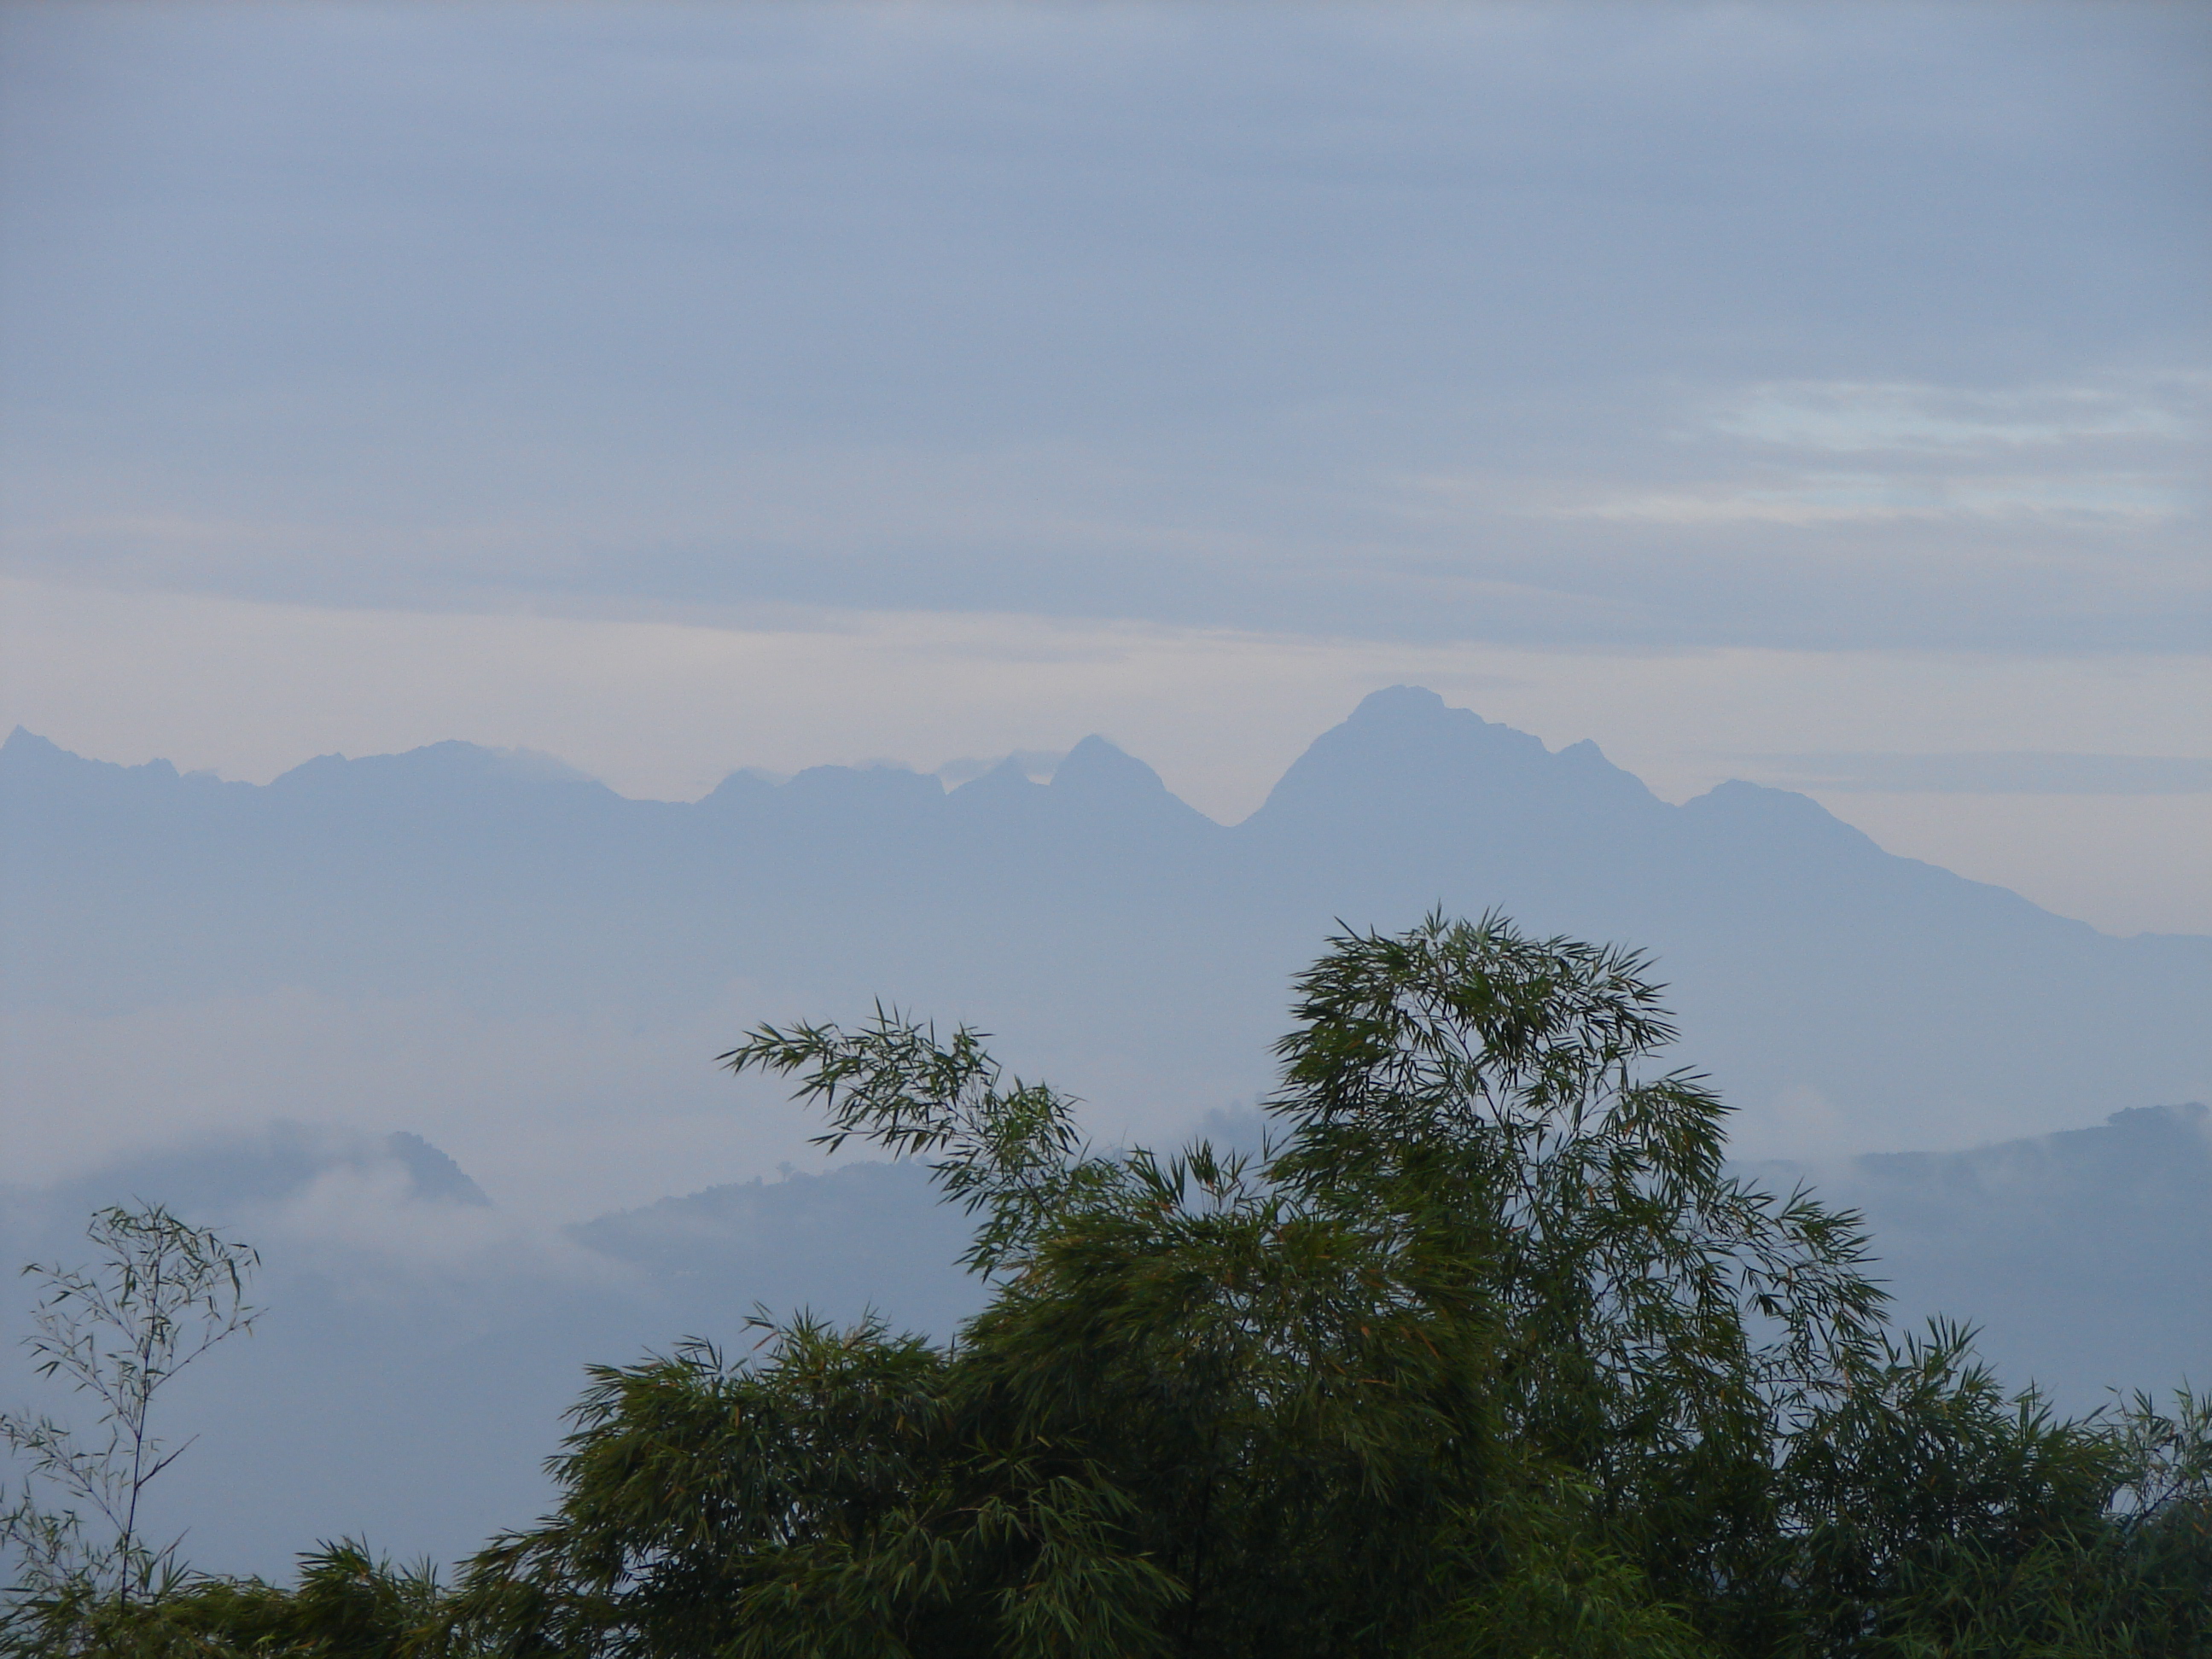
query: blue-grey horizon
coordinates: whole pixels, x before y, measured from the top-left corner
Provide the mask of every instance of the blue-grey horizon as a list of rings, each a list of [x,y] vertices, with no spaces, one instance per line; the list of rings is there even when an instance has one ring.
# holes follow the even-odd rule
[[[1374,686],[1416,678],[1561,744],[1590,735],[1675,797],[1768,761],[1884,841],[2117,927],[2212,927],[2212,807],[2191,785],[2207,755],[2206,405],[2212,394],[2204,13],[2151,5],[1193,6],[201,5],[10,9],[0,16],[1,715],[91,752],[267,775],[324,749],[395,749],[447,737],[544,749],[635,792],[695,795],[727,769],[893,755],[925,768],[1118,732],[1206,811],[1240,816],[1309,735]],[[1841,756],[1933,757],[1820,770]]]

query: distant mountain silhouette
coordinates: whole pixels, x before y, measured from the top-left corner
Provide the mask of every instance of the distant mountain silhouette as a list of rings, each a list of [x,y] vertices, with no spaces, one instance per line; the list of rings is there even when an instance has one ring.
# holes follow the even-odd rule
[[[1827,1198],[1864,1212],[1899,1316],[1909,1322],[1942,1312],[1980,1327],[1982,1346],[2010,1380],[2034,1379],[2077,1410],[2100,1402],[2111,1389],[2212,1384],[2212,1114],[2203,1103],[2118,1111],[2104,1125],[1954,1152],[1863,1155],[1841,1166],[1804,1170]]]
[[[396,1199],[484,1207],[490,1202],[475,1182],[447,1154],[416,1133],[350,1134],[278,1121],[257,1133],[203,1136],[185,1145],[124,1156],[83,1176],[39,1188],[40,1208],[66,1234],[76,1231],[92,1208],[144,1199],[212,1220],[234,1223],[300,1194],[319,1177],[339,1170],[391,1176]],[[19,1211],[26,1200],[20,1193],[14,1199]]]
[[[679,1330],[723,1335],[757,1304],[783,1316],[801,1309],[846,1322],[872,1313],[893,1326],[948,1335],[985,1301],[985,1291],[957,1264],[973,1237],[974,1221],[957,1205],[945,1205],[922,1165],[860,1161],[817,1174],[797,1172],[716,1187],[599,1217],[566,1230],[575,1243],[635,1269],[667,1311],[662,1342]]]
[[[1012,1058],[1086,1095],[1115,1123],[1176,1124],[1263,1085],[1290,976],[1336,923],[1398,928],[1432,906],[1650,948],[1682,1019],[1685,1058],[1712,1072],[1763,1148],[1931,1145],[2075,1123],[2092,1104],[2212,1095],[2212,938],[2109,938],[2002,890],[1889,854],[1805,797],[1735,781],[1675,807],[1583,742],[1557,751],[1412,687],[1376,692],[1308,750],[1249,820],[1224,828],[1176,801],[1150,768],[1094,736],[1040,785],[1012,763],[948,793],[935,778],[893,768],[813,768],[780,785],[743,773],[692,805],[629,800],[541,759],[445,743],[398,756],[313,760],[263,787],[80,759],[20,730],[0,750],[7,1004],[93,1016],[298,986],[331,996],[437,996],[493,1019],[575,1013],[666,1018],[703,1007],[733,981],[764,1012],[849,1017],[879,995],[943,1019],[969,1018],[1003,1034]]]
[[[541,1510],[550,1493],[542,1469],[592,1363],[624,1363],[696,1334],[742,1355],[755,1338],[744,1322],[757,1306],[850,1322],[868,1315],[944,1337],[983,1299],[980,1285],[956,1266],[969,1230],[957,1208],[942,1206],[919,1165],[866,1164],[719,1187],[557,1231],[497,1214],[447,1153],[413,1134],[349,1137],[279,1125],[264,1133],[205,1138],[170,1152],[139,1153],[44,1188],[0,1187],[0,1408],[80,1411],[82,1402],[41,1388],[15,1346],[38,1284],[15,1271],[26,1261],[87,1263],[88,1213],[106,1203],[155,1202],[259,1246],[264,1260],[250,1295],[265,1311],[251,1340],[228,1344],[181,1375],[161,1401],[165,1431],[199,1440],[153,1492],[156,1525],[191,1533],[191,1559],[210,1569],[283,1573],[315,1538],[366,1531],[381,1547],[454,1559]]]

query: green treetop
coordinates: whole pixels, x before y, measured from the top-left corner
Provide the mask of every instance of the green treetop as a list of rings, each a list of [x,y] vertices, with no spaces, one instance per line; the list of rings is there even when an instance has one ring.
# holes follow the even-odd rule
[[[1856,1218],[1747,1185],[1723,1167],[1725,1107],[1694,1074],[1644,1070],[1674,1036],[1638,955],[1521,933],[1494,917],[1339,939],[1301,979],[1267,1148],[1243,1157],[1199,1142],[1174,1157],[1087,1147],[1064,1095],[1003,1074],[969,1030],[946,1038],[882,1008],[864,1027],[762,1027],[723,1059],[732,1070],[781,1073],[829,1117],[828,1146],[857,1137],[920,1159],[979,1222],[968,1261],[996,1293],[948,1348],[870,1324],[769,1326],[748,1364],[696,1342],[636,1367],[598,1370],[557,1473],[561,1512],[480,1557],[464,1602],[500,1651],[520,1654],[903,1656],[1540,1656],[2015,1652],[2066,1599],[2035,1591],[1999,1619],[2000,1646],[1947,1646],[2004,1599],[1942,1600],[1976,1576],[2014,1586],[2112,1538],[2117,1442],[2001,1395],[1949,1331],[1899,1346],[1886,1337]]]

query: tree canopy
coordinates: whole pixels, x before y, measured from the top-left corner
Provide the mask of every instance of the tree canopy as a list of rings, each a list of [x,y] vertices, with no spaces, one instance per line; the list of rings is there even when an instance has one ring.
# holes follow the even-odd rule
[[[191,1639],[234,1650],[840,1659],[1176,1656],[1717,1659],[1725,1656],[2203,1655],[2212,1643],[2212,1417],[2191,1397],[2065,1422],[1977,1366],[1960,1328],[1893,1334],[1859,1222],[1802,1191],[1760,1191],[1725,1164],[1726,1107],[1696,1074],[1652,1069],[1675,1036],[1643,958],[1623,950],[1528,937],[1498,916],[1339,937],[1300,980],[1262,1149],[1101,1150],[1085,1143],[1068,1097],[1003,1073],[972,1030],[945,1036],[889,1009],[860,1025],[762,1026],[722,1059],[734,1071],[780,1074],[828,1119],[821,1140],[920,1158],[977,1224],[966,1265],[992,1285],[989,1305],[943,1346],[884,1326],[756,1317],[746,1352],[696,1340],[634,1364],[595,1368],[560,1456],[555,1513],[487,1547],[450,1594],[339,1549],[316,1557],[295,1593],[212,1583],[137,1620],[198,1618]],[[316,1647],[311,1595],[356,1619]]]
[[[1003,1073],[970,1030],[948,1037],[884,1009],[864,1026],[762,1027],[723,1059],[732,1070],[781,1073],[830,1120],[823,1138],[919,1158],[979,1222],[967,1264],[994,1285],[992,1304],[944,1349],[876,1325],[772,1324],[743,1364],[704,1344],[595,1375],[557,1472],[566,1501],[546,1524],[500,1541],[476,1564],[466,1600],[512,1652],[772,1655],[1669,1655],[1972,1651],[2072,1651],[2067,1621],[2102,1619],[2118,1643],[2203,1638],[2203,1613],[2155,1588],[2159,1570],[2206,1577],[2202,1415],[2135,1430],[2197,1460],[2154,1503],[2130,1502],[2128,1437],[2054,1420],[2033,1396],[2006,1396],[1948,1327],[1901,1342],[1887,1332],[1860,1226],[1804,1192],[1763,1193],[1728,1172],[1723,1103],[1692,1073],[1645,1071],[1676,1035],[1634,952],[1524,935],[1496,916],[1338,938],[1299,981],[1266,1148],[1243,1157],[1200,1142],[1172,1156],[1088,1147],[1066,1096]],[[2126,1591],[2106,1558],[2118,1554],[2146,1587]]]

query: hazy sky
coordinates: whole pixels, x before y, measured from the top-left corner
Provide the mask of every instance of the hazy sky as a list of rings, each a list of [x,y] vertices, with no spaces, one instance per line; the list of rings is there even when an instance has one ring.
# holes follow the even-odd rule
[[[2114,928],[2212,929],[2212,582],[2204,476],[2212,394],[2212,13],[2197,6],[2007,4],[1761,6],[9,6],[0,11],[0,463],[5,531],[1,718],[115,760],[159,756],[258,779],[319,751],[370,752],[454,736],[550,750],[635,793],[696,795],[730,768],[891,757],[924,766],[1109,732],[1218,817],[1247,811],[1296,750],[1373,685],[1413,679],[1560,744],[1586,737],[1675,797],[1733,774],[1802,786],[1882,840]]]

